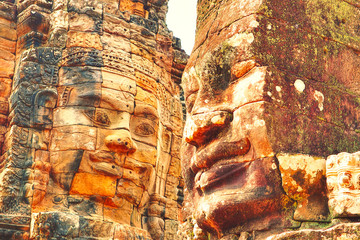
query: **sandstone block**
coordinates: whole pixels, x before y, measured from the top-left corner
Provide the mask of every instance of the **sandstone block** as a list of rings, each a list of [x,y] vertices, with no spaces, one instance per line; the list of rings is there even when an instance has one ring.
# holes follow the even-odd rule
[[[9,104],[7,100],[3,101],[5,100],[0,100],[0,113],[3,114],[7,114],[9,110]]]
[[[59,28],[55,28],[57,29],[52,30],[49,35],[48,43],[50,47],[65,48],[65,47],[67,40],[67,33],[66,29]]]
[[[75,66],[88,66],[99,67],[103,66],[102,53],[101,51],[94,49],[90,48],[86,48],[75,47],[71,48],[66,48],[63,52],[62,66],[68,66],[66,67]]]
[[[2,59],[8,61],[15,61],[15,55],[12,53],[8,51],[1,49],[0,50],[0,59]]]
[[[130,93],[133,95],[137,95],[137,92],[136,83],[134,80],[115,73],[110,71],[105,70],[104,68],[102,71],[102,77],[103,81],[102,85],[104,88],[108,88],[116,90],[118,90]]]
[[[76,84],[69,86],[62,86],[58,87],[59,99],[58,106],[60,107],[73,106],[96,107],[100,106],[101,90],[101,83],[84,83],[82,84]]]
[[[114,240],[119,240],[129,238],[129,239],[134,238],[140,238],[146,240],[150,240],[151,238],[151,237],[147,231],[134,228],[124,224],[125,225],[116,225],[115,229]]]
[[[181,161],[178,157],[181,155],[177,155],[176,157],[172,156],[169,168],[169,170],[168,174],[175,177],[180,177],[181,175]]]
[[[0,77],[5,78],[12,78],[12,77],[14,74],[14,69],[15,65],[14,61],[9,61],[2,59],[0,59]]]
[[[180,149],[182,138],[178,136],[173,134],[171,140],[172,140],[171,143],[171,150],[170,152],[172,157],[179,157],[180,155]]]
[[[156,66],[153,61],[149,60],[146,58],[136,55],[131,55],[131,58],[134,63],[134,67],[136,71],[142,74],[144,74],[154,79],[156,79],[160,76],[158,76],[158,71],[156,70]]]
[[[79,235],[79,216],[74,214],[65,213],[57,212],[47,212],[42,213],[34,213],[32,217],[31,232],[32,233],[31,238],[40,237],[41,239],[45,239],[49,237],[62,238],[60,237],[74,238]]]
[[[104,16],[115,15],[119,15],[119,4],[118,2],[114,2],[110,1],[111,2],[105,2],[104,5]]]
[[[275,234],[266,238],[271,240],[275,240],[296,239],[314,239],[318,240],[326,238],[333,239],[345,239],[354,240],[358,238],[358,234],[359,224],[357,223],[342,223],[344,224],[339,224],[324,230],[307,229],[295,231],[290,231],[279,234]]]
[[[9,40],[2,37],[0,37],[1,42],[2,44],[0,45],[0,49],[2,49],[8,51],[12,53],[15,53],[16,41]]]
[[[130,42],[128,38],[121,36],[119,36],[105,32],[101,37],[101,42],[103,43],[104,49],[112,49],[121,50],[129,53],[131,50]]]
[[[177,220],[178,218],[178,212],[179,208],[178,207],[178,203],[176,201],[172,200],[168,200],[166,204],[165,213],[165,218],[167,218],[173,220]]]
[[[54,9],[54,10],[50,15],[50,32],[51,32],[57,29],[62,29],[67,30],[68,24],[69,24],[68,19],[68,13],[65,11],[60,9],[58,10]]]
[[[128,92],[120,91],[108,88],[102,88],[101,91],[101,96],[100,107],[103,108],[114,110],[122,111],[130,113],[134,113],[134,95]]]
[[[20,36],[18,38],[16,44],[16,54],[20,56],[21,52],[29,48],[34,48],[45,45],[48,39],[48,35],[40,32],[35,31],[31,31],[31,32],[24,34],[26,35]]]
[[[101,71],[101,69],[97,67],[83,66],[85,67],[63,67],[59,69],[59,84],[62,85],[69,85],[85,83],[98,83],[102,82]]]
[[[100,22],[100,20],[93,19],[92,17],[86,14],[81,14],[74,12],[70,12],[68,15],[69,26],[69,30],[85,32],[98,32],[100,31],[99,26],[97,26]]]
[[[133,15],[131,15],[130,18],[130,22],[136,25],[144,27],[148,30],[152,32],[153,33],[157,33],[159,25],[158,23],[154,21],[149,19],[145,19],[139,16]],[[132,28],[135,28],[137,26],[132,26]]]
[[[82,238],[106,238],[111,239],[114,235],[114,225],[112,222],[104,221],[98,219],[84,218],[80,218],[79,224],[80,228],[79,237]]]
[[[91,107],[83,107],[71,106],[73,107],[59,108],[54,109],[54,117],[53,126],[55,127],[59,127],[73,125],[93,126],[94,125],[92,121],[88,116],[93,116],[95,111],[95,108]]]
[[[146,190],[150,192],[153,188],[154,187],[155,175],[155,171],[154,167],[150,164],[149,163],[145,163],[135,160],[128,156],[125,160],[123,167],[123,179],[125,179],[132,182]]]
[[[8,26],[4,24],[0,24],[0,37],[11,41],[16,41],[17,37],[16,31],[15,29]]]
[[[122,180],[119,180],[116,190],[116,194],[119,198],[123,198],[125,199],[132,204],[137,205],[139,205],[141,198],[143,194],[144,190],[143,188],[138,186],[134,183],[125,179],[120,179]]]
[[[177,200],[178,196],[177,197],[178,192],[177,188],[179,184],[179,177],[178,177],[168,174],[166,180],[165,195],[166,197],[175,201]]]
[[[155,108],[159,107],[157,105],[157,99],[155,95],[147,91],[146,91],[140,87],[137,87],[135,98],[135,100],[142,102],[146,104],[149,104]]]
[[[132,158],[133,158],[140,162],[149,163],[155,166],[157,157],[157,152],[156,148],[150,145],[136,141],[136,144],[138,148],[138,150],[132,154]]]
[[[159,85],[154,78],[148,76],[139,72],[135,72],[137,86],[140,87],[146,91],[147,91],[153,94],[158,94],[157,92],[159,88]]]
[[[118,52],[114,49],[105,49],[103,52],[103,58],[104,64],[106,71],[115,73],[130,79],[134,79],[135,81],[135,71],[132,59],[131,60],[130,54],[120,50]]]
[[[70,190],[70,194],[75,194],[86,195],[90,196],[93,195],[106,196],[111,197],[115,196],[116,186],[116,177],[89,173],[80,172],[75,174],[72,183]]]
[[[16,17],[16,7],[15,5],[8,2],[2,1],[0,7],[0,11],[1,17],[11,21],[15,21]]]
[[[79,149],[88,150],[95,150],[96,142],[96,129],[92,127],[77,125],[73,125],[71,126],[58,127],[53,129],[52,138],[50,149],[54,151],[65,150],[75,150]]]
[[[178,235],[177,236],[178,227],[179,223],[177,221],[173,220],[171,220],[167,219],[166,221],[165,219],[165,239],[170,240],[170,239],[175,240],[180,239]]]
[[[96,33],[81,32],[73,31],[69,31],[68,34],[66,47],[84,47],[93,48],[98,50],[102,50],[103,49],[102,44],[100,40],[100,36]]]
[[[129,203],[126,199],[117,197],[115,197],[110,199],[106,199],[104,209],[104,217],[108,219],[115,220],[116,220],[117,223],[130,225],[130,220],[133,209],[133,204]],[[115,236],[116,234],[116,229],[115,231]]]
[[[131,45],[131,53],[138,56],[142,57],[151,61],[154,55],[154,51],[155,51],[153,48],[145,46],[146,45],[141,44],[136,41],[131,39],[130,41]]]
[[[51,164],[52,168],[51,167],[51,172],[55,174],[62,173],[73,173],[73,174],[78,171],[79,166],[83,156],[84,151],[80,150],[69,150],[65,151],[51,151],[49,160]]]
[[[122,36],[128,39],[130,38],[130,24],[126,21],[123,19],[111,15],[105,14],[104,17],[104,23],[103,28],[104,26],[104,31],[109,33],[117,35]]]
[[[279,161],[279,166],[282,178],[282,186],[289,197],[299,202],[294,214],[294,219],[300,221],[327,221],[329,213],[328,207],[326,203],[327,202],[325,180],[325,159],[300,154],[296,155],[284,154],[279,154],[276,156]]]

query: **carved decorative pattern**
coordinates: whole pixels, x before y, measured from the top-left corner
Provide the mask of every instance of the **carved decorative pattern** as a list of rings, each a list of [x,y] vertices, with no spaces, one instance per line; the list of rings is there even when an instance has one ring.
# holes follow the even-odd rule
[[[333,212],[335,216],[339,217],[360,216],[360,152],[351,154],[349,153],[341,153],[336,155],[329,156],[326,162],[326,171],[329,202],[329,207]]]

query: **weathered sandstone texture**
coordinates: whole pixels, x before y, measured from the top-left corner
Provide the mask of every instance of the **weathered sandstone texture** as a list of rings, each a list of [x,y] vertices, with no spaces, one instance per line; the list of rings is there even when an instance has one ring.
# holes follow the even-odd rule
[[[185,183],[185,200],[182,215],[181,235],[185,239],[257,239],[359,239],[360,233],[359,221],[358,154],[348,156],[344,153],[326,160],[328,156],[342,152],[357,152],[360,148],[360,105],[359,101],[360,87],[360,5],[355,1],[333,0],[293,0],[289,1],[269,0],[198,0],[198,8],[196,42],[182,78],[187,111],[182,150],[182,171]]]
[[[183,118],[179,84],[187,59],[186,54],[181,50],[180,41],[171,34],[165,23],[167,0],[7,0],[0,3],[0,140],[2,151],[0,166],[0,239],[176,239],[178,212],[181,206],[183,182],[180,176],[180,163],[179,152],[182,134]]]

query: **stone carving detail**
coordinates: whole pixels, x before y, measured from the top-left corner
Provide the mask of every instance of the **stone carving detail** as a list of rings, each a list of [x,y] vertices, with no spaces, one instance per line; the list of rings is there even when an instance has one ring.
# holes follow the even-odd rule
[[[332,214],[336,217],[352,217],[359,216],[360,212],[359,205],[360,181],[359,183],[360,171],[360,153],[358,152],[353,154],[347,153],[341,153],[337,155],[333,155],[328,157],[326,164],[326,170],[327,182],[329,198],[329,206],[332,211]]]
[[[166,1],[58,0],[53,1],[39,0],[0,1],[0,141],[2,149],[0,164],[0,239],[94,238],[115,239],[176,239],[178,213],[181,207],[178,201],[177,188],[181,190],[179,149],[180,141],[172,142],[172,138],[181,139],[183,121],[180,104],[180,78],[188,57],[178,44],[173,46],[171,42],[179,42],[167,28],[165,23]],[[162,56],[166,57],[166,61],[158,61]]]
[[[354,24],[359,24],[360,9],[347,1],[336,6],[327,1],[270,1],[254,1],[232,0],[226,1],[200,0],[197,7],[198,13],[195,44],[182,78],[186,115],[182,149],[182,172],[185,184],[182,221],[183,229],[194,228],[187,237],[198,239],[282,239],[280,232],[291,232],[283,235],[301,239],[322,239],[321,231],[312,228],[327,228],[342,221],[336,217],[350,217],[356,210],[347,210],[339,203],[341,195],[330,189],[329,206],[335,215],[329,214],[325,173],[325,160],[327,156],[341,152],[359,152],[360,135],[358,127],[360,108],[358,100],[360,73],[354,69],[360,66],[359,50],[360,37],[351,30]],[[338,231],[344,231],[344,236],[353,236],[358,228],[357,223],[349,226],[337,226],[324,233],[324,238]],[[346,186],[356,179],[355,167],[351,178],[348,172],[328,172],[327,177],[338,174]],[[339,183],[331,176],[330,187],[334,189]],[[342,19],[342,24],[332,24],[328,19]],[[345,14],[344,9],[352,13]],[[345,75],[343,69],[349,69]]]

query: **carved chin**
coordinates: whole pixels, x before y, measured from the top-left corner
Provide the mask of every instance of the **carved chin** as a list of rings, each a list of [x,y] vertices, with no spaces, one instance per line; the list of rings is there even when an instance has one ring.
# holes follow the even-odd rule
[[[269,216],[279,215],[282,209],[281,200],[283,194],[281,186],[280,176],[277,169],[272,167],[273,162],[273,158],[257,159],[252,162],[237,176],[230,178],[219,183],[221,186],[214,187],[211,189],[207,189],[203,192],[198,190],[195,192],[196,206],[196,210],[195,217],[200,227],[210,232],[220,234],[223,232],[238,226],[247,225],[254,221],[259,222],[270,222]]]
[[[272,218],[273,215],[280,214],[281,205],[280,204],[280,196],[269,195],[265,194],[259,196],[264,189],[258,189],[259,192],[245,193],[240,194],[219,192],[211,194],[211,196],[202,198],[196,208],[195,217],[200,227],[205,229],[210,232],[216,233],[219,235],[228,230],[245,224],[249,225],[253,222],[267,222],[267,218]],[[259,225],[265,228],[268,226],[263,225]]]

